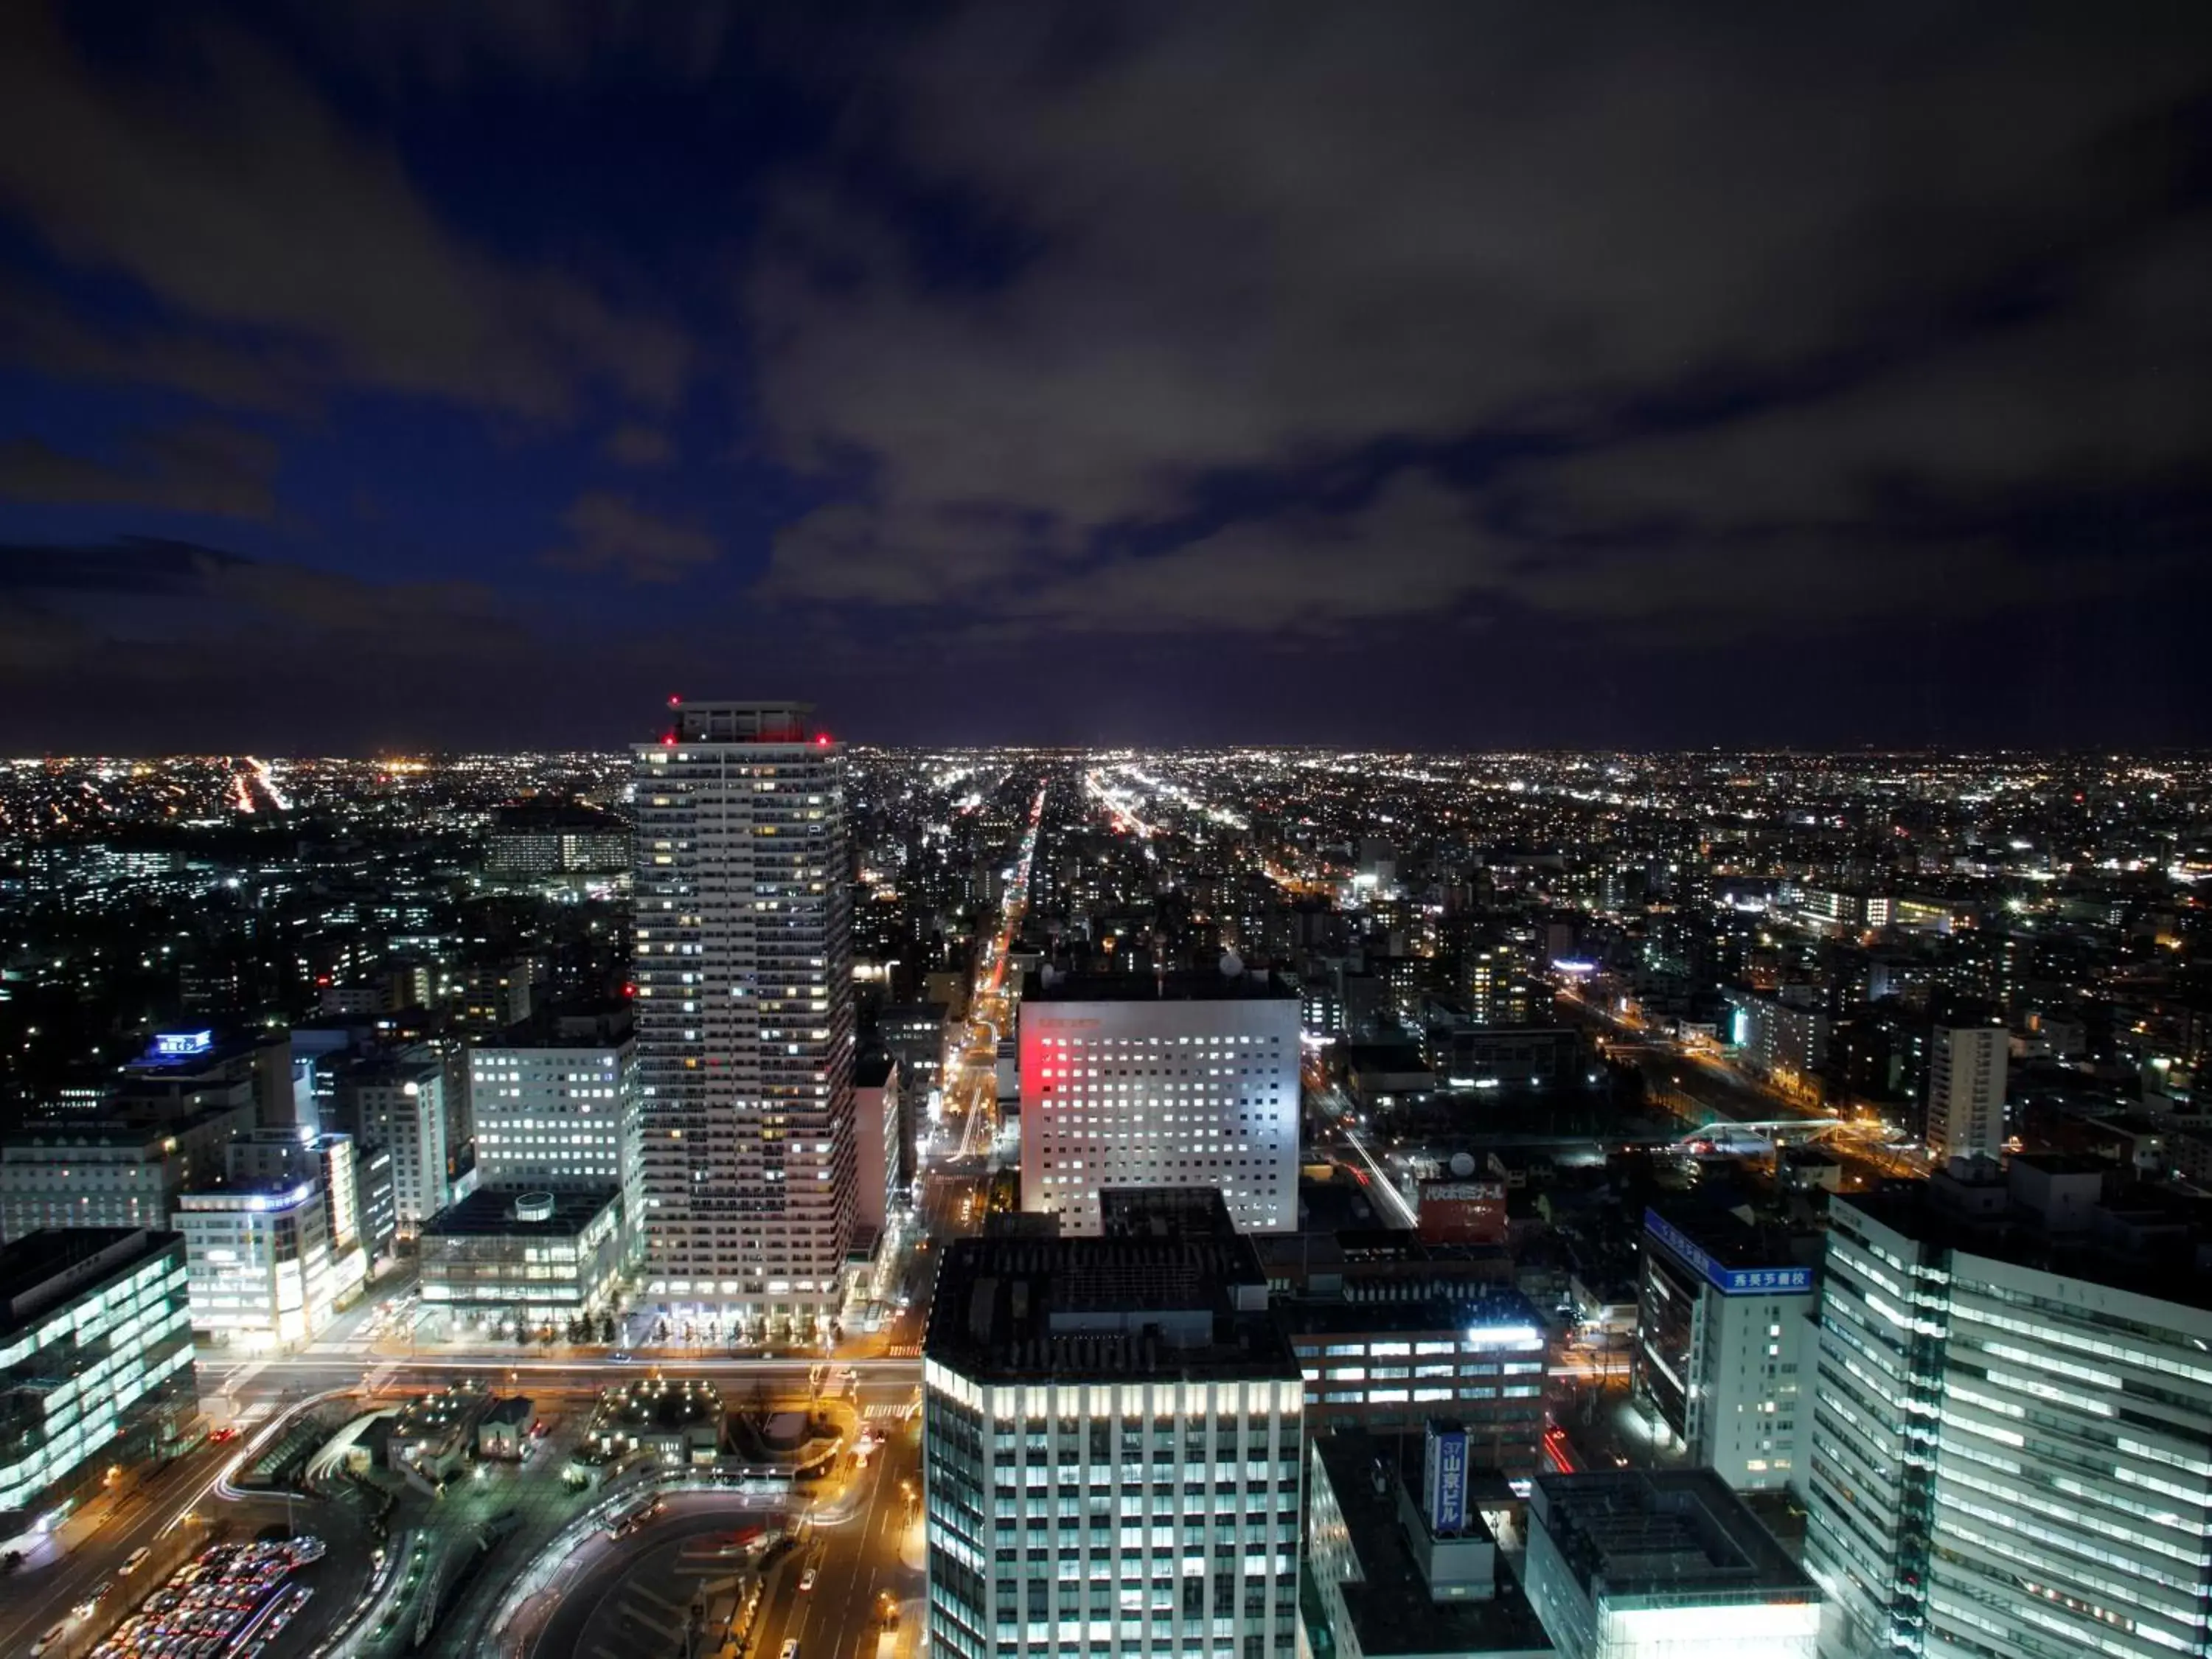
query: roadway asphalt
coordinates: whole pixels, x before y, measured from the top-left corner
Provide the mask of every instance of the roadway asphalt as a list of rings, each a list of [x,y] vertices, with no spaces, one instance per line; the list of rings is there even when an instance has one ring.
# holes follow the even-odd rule
[[[255,1494],[230,1500],[214,1489],[218,1477],[239,1452],[236,1444],[204,1449],[174,1462],[142,1484],[89,1532],[73,1536],[67,1554],[22,1568],[0,1589],[0,1655],[27,1654],[39,1636],[58,1623],[68,1625],[70,1636],[50,1653],[51,1659],[78,1659],[198,1549],[217,1538],[251,1539],[261,1528],[283,1523],[323,1538],[330,1549],[297,1577],[316,1594],[271,1650],[276,1659],[307,1651],[345,1612],[365,1583],[369,1565],[364,1518],[355,1504]],[[76,1621],[70,1612],[93,1588],[104,1583],[112,1586],[90,1621]],[[151,1551],[149,1560],[133,1575],[122,1575],[121,1565],[141,1547]]]
[[[578,1553],[574,1575],[562,1584],[553,1612],[520,1652],[524,1659],[672,1659],[683,1653],[695,1601],[711,1615],[757,1575],[757,1559],[737,1552],[732,1534],[755,1523],[781,1524],[802,1539],[762,1575],[763,1595],[745,1651],[753,1655],[778,1655],[785,1640],[797,1640],[805,1659],[834,1656],[874,1659],[884,1602],[908,1603],[921,1595],[923,1575],[901,1558],[901,1527],[910,1513],[905,1488],[919,1486],[919,1437],[911,1425],[899,1427],[867,1468],[817,1491],[799,1488],[784,1510],[730,1492],[672,1495],[663,1513],[621,1541],[593,1538]],[[799,1589],[811,1570],[811,1588]]]

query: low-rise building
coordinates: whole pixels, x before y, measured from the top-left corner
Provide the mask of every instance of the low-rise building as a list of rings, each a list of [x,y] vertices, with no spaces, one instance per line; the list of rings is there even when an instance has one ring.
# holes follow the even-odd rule
[[[1534,1659],[1554,1650],[1522,1590],[1501,1563],[1496,1535],[1480,1509],[1489,1493],[1470,1488],[1465,1445],[1454,1424],[1440,1423],[1423,1436],[1373,1436],[1358,1430],[1332,1430],[1313,1437],[1308,1469],[1307,1576],[1315,1602],[1306,1619],[1310,1634],[1317,1621],[1342,1659],[1453,1659],[1477,1654],[1489,1659]]]
[[[1524,1474],[1537,1466],[1552,1341],[1535,1306],[1516,1291],[1500,1285],[1475,1294],[1394,1301],[1278,1299],[1276,1306],[1305,1378],[1307,1419],[1319,1427],[1410,1431],[1438,1414],[1461,1418],[1478,1467]]]
[[[511,1396],[499,1400],[487,1411],[477,1425],[477,1447],[479,1456],[507,1461],[520,1461],[528,1445],[532,1421],[532,1402],[528,1397]]]
[[[1528,1504],[1525,1582],[1529,1601],[1563,1659],[1664,1659],[1694,1651],[1702,1659],[1814,1659],[1820,1615],[1820,1593],[1802,1570],[1714,1471],[1699,1469],[1537,1475]]]
[[[719,1390],[705,1379],[672,1379],[656,1376],[611,1389],[603,1395],[582,1439],[579,1456],[590,1464],[607,1463],[640,1451],[666,1466],[702,1466],[714,1462],[721,1445],[725,1413]]]
[[[1680,1212],[1672,1218],[1647,1210],[1633,1374],[1636,1390],[1693,1466],[1714,1469],[1736,1491],[1803,1487],[1805,1462],[1800,1448],[1810,1428],[1811,1402],[1805,1388],[1813,1373],[1819,1239],[1752,1227],[1729,1212]]]
[[[447,1309],[465,1320],[556,1323],[609,1305],[618,1286],[623,1264],[622,1198],[615,1189],[524,1192],[484,1187],[425,1224],[418,1242],[422,1295],[425,1309]]]

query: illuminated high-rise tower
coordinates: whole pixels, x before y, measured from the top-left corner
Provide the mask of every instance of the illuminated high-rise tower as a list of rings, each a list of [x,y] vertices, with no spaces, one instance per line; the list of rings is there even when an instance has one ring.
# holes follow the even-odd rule
[[[851,1095],[854,1040],[842,757],[805,703],[672,702],[663,737],[635,749],[635,1008],[642,1116],[646,1296],[674,1313],[807,1330],[836,1316],[854,1226],[856,1161]]]

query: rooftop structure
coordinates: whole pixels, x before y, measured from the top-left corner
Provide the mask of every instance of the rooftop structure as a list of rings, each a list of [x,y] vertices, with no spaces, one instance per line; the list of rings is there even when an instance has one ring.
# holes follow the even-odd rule
[[[1691,1644],[1714,1659],[1814,1659],[1820,1594],[1807,1574],[1714,1472],[1700,1469],[1537,1475],[1528,1510],[1527,1584],[1530,1601],[1560,1652],[1572,1659],[1626,1659],[1674,1653]]]
[[[1231,1237],[1099,1238],[983,1237],[953,1242],[942,1268],[925,1343],[925,1356],[973,1378],[1036,1381],[1243,1375],[1296,1379],[1299,1370],[1288,1343],[1268,1313],[1266,1283],[1248,1242]]]
[[[1376,1437],[1358,1430],[1337,1430],[1314,1436],[1309,1472],[1307,1559],[1322,1620],[1342,1659],[1445,1659],[1446,1656],[1480,1655],[1499,1659],[1550,1654],[1554,1649],[1519,1586],[1502,1567],[1494,1535],[1475,1507],[1470,1507],[1461,1540],[1446,1540],[1442,1551],[1413,1488],[1421,1479],[1417,1462],[1411,1484],[1400,1464],[1413,1437]],[[1493,1492],[1472,1493],[1474,1504],[1508,1498],[1502,1481]]]
[[[1295,1643],[1303,1395],[1295,1358],[1267,1311],[1267,1290],[1249,1242],[1229,1231],[1224,1218],[1172,1196],[1160,1205],[1161,1230],[1135,1237],[988,1237],[956,1241],[948,1250],[925,1343],[925,1486],[929,1565],[929,1641],[947,1659],[986,1659],[1012,1640],[1062,1641],[1074,1629],[1099,1656],[1153,1653],[1154,1611],[1278,1659]],[[1048,1477],[1087,1498],[1089,1577],[1064,1576],[1042,1549],[1024,1553],[1024,1488]],[[1152,1504],[1148,1469],[1179,1467],[1183,1494],[1148,1529],[1115,1522]],[[1130,1597],[1155,1548],[1172,1542],[1212,1571],[1184,1573]],[[1182,1237],[1169,1224],[1180,1215],[1206,1231]]]

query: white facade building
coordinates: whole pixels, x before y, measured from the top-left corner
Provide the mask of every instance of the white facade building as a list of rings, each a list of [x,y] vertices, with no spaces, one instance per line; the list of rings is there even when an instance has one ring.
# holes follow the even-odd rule
[[[633,1042],[576,1045],[563,1041],[522,1042],[512,1032],[501,1042],[472,1049],[468,1056],[471,1115],[478,1179],[484,1188],[556,1191],[618,1189],[623,1194],[626,1235],[641,1239],[636,1219],[642,1210],[642,1156],[635,1045]]]
[[[349,1074],[341,1087],[340,1098],[348,1128],[366,1146],[384,1147],[392,1153],[393,1191],[398,1231],[403,1237],[414,1235],[425,1219],[444,1208],[453,1197],[444,1067],[435,1060],[374,1061]]]
[[[2212,1295],[2192,1264],[2200,1246],[2167,1213],[2100,1200],[2109,1170],[2061,1159],[2017,1158],[2002,1176],[1987,1164],[1964,1165],[1911,1189],[1832,1200],[1822,1304],[1805,1560],[1831,1601],[1820,1648],[1826,1658],[2067,1659],[2083,1654],[2130,1659],[2212,1650]]]
[[[311,1341],[328,1326],[340,1291],[338,1275],[331,1259],[321,1183],[312,1177],[290,1186],[257,1185],[181,1194],[173,1226],[185,1240],[191,1318],[194,1330],[215,1343],[259,1350]],[[358,1286],[360,1253],[355,1250],[353,1285]]]
[[[861,1079],[854,1089],[857,1169],[855,1195],[856,1220],[881,1232],[902,1203],[908,1176],[903,1166],[902,1074],[896,1060],[862,1061]]]
[[[1267,1313],[1267,1288],[1248,1242],[1228,1235],[1190,1241],[962,1239],[951,1246],[925,1348],[925,1488],[930,1647],[945,1659],[991,1659],[1018,1653],[1289,1659],[1297,1646],[1304,1390],[1295,1359]]]
[[[1056,1216],[1063,1237],[1100,1232],[1103,1187],[1212,1187],[1221,1192],[1239,1231],[1290,1231],[1297,1226],[1297,1180],[1299,1124],[1300,1005],[1295,993],[1267,974],[1032,977],[1019,1012],[1022,1202],[1024,1211]]]
[[[2005,1103],[2009,1036],[2003,1026],[1936,1027],[1930,1048],[1926,1145],[1939,1162],[1956,1157],[1999,1157],[2005,1141]]]
[[[1692,1466],[1711,1469],[1738,1492],[1803,1486],[1802,1442],[1809,1428],[1810,1402],[1803,1385],[1810,1377],[1817,1275],[1814,1267],[1792,1260],[1786,1248],[1728,1215],[1680,1224],[1647,1210],[1633,1370],[1638,1395],[1655,1411]]]
[[[843,766],[836,744],[814,727],[805,703],[672,702],[663,740],[635,749],[635,1012],[641,1094],[646,1295],[676,1310],[806,1328],[836,1311],[853,1233],[856,1159],[850,1088],[854,1054]]]

